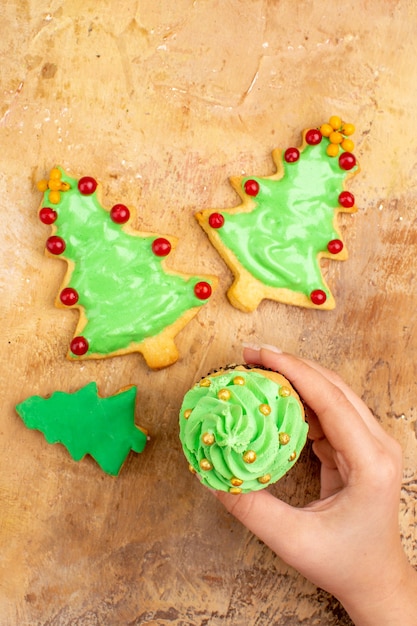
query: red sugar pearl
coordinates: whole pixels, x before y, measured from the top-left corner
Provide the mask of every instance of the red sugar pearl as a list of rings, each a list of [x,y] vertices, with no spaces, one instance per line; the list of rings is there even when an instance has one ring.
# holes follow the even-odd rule
[[[48,238],[46,242],[46,248],[51,254],[58,255],[62,254],[65,250],[66,246],[65,241],[61,237],[53,235]]]
[[[286,150],[284,154],[284,158],[286,162],[291,163],[298,161],[300,157],[300,153],[298,149],[293,147],[291,147]]]
[[[81,178],[78,182],[78,188],[81,194],[86,195],[90,195],[94,193],[96,189],[98,184],[97,181],[92,177],[86,176]]]
[[[47,225],[49,225],[55,222],[58,216],[57,212],[53,209],[49,207],[44,207],[40,210],[39,214],[39,218],[41,222]]]
[[[312,145],[318,145],[322,140],[322,133],[317,129],[311,129],[307,131],[305,138],[307,144]]]
[[[320,289],[316,289],[311,292],[310,297],[311,300],[313,304],[318,305],[322,305],[326,301],[327,297],[324,291]]]
[[[256,196],[259,192],[260,187],[258,182],[256,180],[250,179],[244,183],[244,189],[246,194],[250,196]]]
[[[342,169],[347,170],[351,170],[356,164],[356,160],[355,156],[351,153],[347,152],[344,152],[340,155],[339,160],[339,165]]]
[[[124,224],[129,220],[130,216],[130,211],[125,205],[121,204],[117,204],[112,207],[110,213],[110,217],[112,221],[118,224]]]
[[[64,306],[71,306],[75,305],[78,301],[79,297],[78,292],[74,289],[69,287],[63,289],[60,294],[60,300]]]
[[[171,249],[171,244],[167,239],[163,238],[156,238],[152,243],[152,249],[153,253],[157,256],[162,256],[160,257],[166,256],[170,253]]]
[[[70,349],[72,353],[76,356],[80,356],[85,355],[89,348],[89,344],[87,340],[87,339],[81,336],[78,336],[73,338],[70,344]]]
[[[338,201],[341,206],[345,208],[350,208],[354,206],[355,200],[354,195],[351,193],[347,191],[342,191],[338,197]]]
[[[327,247],[328,251],[332,254],[336,254],[340,253],[343,249],[344,246],[342,241],[338,239],[335,239],[328,242]]]
[[[212,213],[209,217],[209,225],[213,228],[217,229],[222,227],[224,223],[225,220],[223,215],[219,213]]]
[[[198,283],[197,283],[194,288],[194,292],[197,298],[201,299],[202,300],[208,299],[211,295],[212,291],[211,285],[208,283],[203,281]]]

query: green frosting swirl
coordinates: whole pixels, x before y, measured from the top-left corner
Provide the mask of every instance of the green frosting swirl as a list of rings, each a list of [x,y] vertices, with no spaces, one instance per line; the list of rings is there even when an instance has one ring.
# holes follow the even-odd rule
[[[190,465],[199,475],[203,484],[213,489],[232,492],[238,490],[243,493],[261,489],[278,480],[293,466],[305,444],[308,430],[299,401],[292,395],[285,396],[286,389],[265,376],[253,371],[232,370],[206,379],[210,381],[210,386],[201,386],[201,381],[185,394],[180,413],[180,437],[184,453]],[[257,457],[251,462],[247,462],[247,452]],[[238,376],[241,384],[234,382]]]

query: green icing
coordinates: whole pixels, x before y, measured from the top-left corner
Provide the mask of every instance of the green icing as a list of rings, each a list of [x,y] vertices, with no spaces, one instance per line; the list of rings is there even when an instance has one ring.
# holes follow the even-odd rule
[[[306,441],[308,427],[302,416],[302,409],[294,396],[283,397],[279,395],[280,386],[268,378],[255,372],[232,371],[209,378],[211,382],[209,387],[196,385],[185,394],[180,413],[180,437],[184,453],[189,463],[199,475],[203,484],[217,490],[230,491],[232,477],[244,480],[241,486],[242,494],[267,487],[257,479],[270,473],[271,477],[269,484],[277,481],[294,465]],[[254,463],[246,463],[243,459],[243,453],[251,449],[258,455]],[[207,445],[201,440],[204,433],[212,434],[215,439],[213,445]],[[219,399],[217,393],[224,388],[230,391],[230,397],[227,401]],[[203,459],[207,459],[214,468],[209,470],[202,470],[199,463]],[[272,413],[265,416],[259,409],[260,404],[269,404]],[[285,433],[290,436],[290,440],[286,445],[279,442],[279,433]],[[244,378],[245,385],[234,384],[233,379],[237,376]],[[187,419],[183,413],[192,409],[191,415]],[[295,450],[297,458],[288,460]]]
[[[170,273],[161,266],[162,258],[155,255],[151,247],[155,237],[125,232],[122,226],[112,221],[107,210],[102,207],[95,193],[91,195],[81,195],[77,187],[78,180],[68,177],[62,169],[62,181],[69,183],[70,189],[62,193],[59,205],[49,204],[49,191],[45,192],[43,206],[52,206],[59,214],[54,226],[55,234],[64,239],[66,246],[65,252],[59,256],[74,264],[72,272],[66,285],[76,290],[79,295],[78,305],[84,307],[87,323],[81,332],[90,345],[86,356],[92,354],[107,355],[139,343],[149,337],[155,337],[192,308],[201,306],[204,302],[194,294],[194,284],[204,279]]]
[[[43,433],[48,443],[61,443],[67,448],[72,458],[78,461],[87,454],[91,455],[105,472],[112,475],[117,475],[130,450],[141,453],[145,446],[147,438],[144,432],[137,427],[134,422],[136,387],[132,386],[126,390],[107,398],[98,397],[97,383],[91,382],[73,394],[57,391],[48,398],[32,396],[16,406],[16,410],[28,428],[39,430]]]
[[[336,210],[343,210],[338,203],[338,197],[343,188],[343,182],[348,173],[339,167],[339,159],[330,157],[325,153],[329,141],[325,138],[316,146],[307,145],[301,152],[299,160],[293,163],[283,162],[284,175],[280,179],[250,177],[259,183],[259,192],[253,199],[255,206],[248,212],[222,212],[225,219],[224,225],[216,231],[222,243],[233,252],[240,264],[262,283],[273,288],[286,288],[309,296],[314,289],[322,289],[329,296],[329,291],[323,280],[318,255],[327,251],[328,242],[341,237],[333,225]],[[242,180],[242,190],[246,181],[249,177]]]

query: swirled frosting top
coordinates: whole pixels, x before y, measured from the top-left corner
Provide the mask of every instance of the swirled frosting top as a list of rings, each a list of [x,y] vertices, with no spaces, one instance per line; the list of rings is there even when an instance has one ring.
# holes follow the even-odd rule
[[[190,470],[197,472],[203,484],[213,489],[238,493],[245,493],[263,488],[281,478],[295,463],[306,441],[308,427],[304,419],[303,407],[294,391],[283,377],[271,372],[262,373],[258,370],[247,370],[241,367],[205,377],[185,394],[180,413],[180,437],[185,455],[190,465]],[[282,382],[274,382],[273,377]]]

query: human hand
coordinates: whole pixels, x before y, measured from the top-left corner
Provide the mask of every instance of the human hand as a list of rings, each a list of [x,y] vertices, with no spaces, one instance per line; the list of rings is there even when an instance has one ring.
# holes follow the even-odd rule
[[[264,490],[238,496],[216,491],[216,496],[229,511],[285,561],[318,586],[330,592],[340,600],[356,624],[362,626],[381,626],[388,625],[417,626],[417,574],[408,562],[401,544],[398,519],[402,469],[402,455],[400,445],[383,430],[362,400],[334,373],[313,362],[268,348],[245,348],[244,355],[246,362],[263,366],[278,371],[288,378],[313,413],[308,415],[309,438],[313,440],[313,449],[321,463],[321,498],[300,509],[290,506]]]

